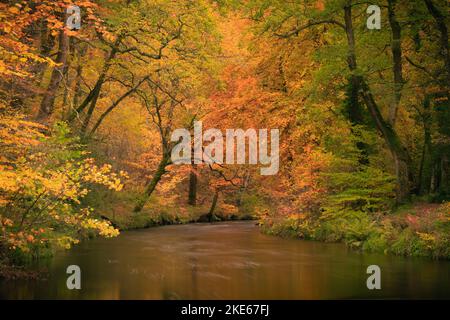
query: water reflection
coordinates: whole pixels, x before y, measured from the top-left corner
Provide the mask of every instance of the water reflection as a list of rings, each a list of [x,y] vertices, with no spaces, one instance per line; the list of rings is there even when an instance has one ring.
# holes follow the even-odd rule
[[[252,222],[234,222],[230,223],[171,226],[123,233],[117,239],[98,239],[85,242],[71,250],[57,255],[49,264],[49,279],[37,281],[4,281],[0,283],[0,298],[15,299],[57,298],[62,299],[323,299],[346,298],[450,298],[450,262],[439,262],[422,259],[411,259],[389,256],[360,254],[350,251],[344,245],[284,239],[262,235]],[[366,267],[372,264],[380,265],[382,272],[382,290],[369,291],[366,287]],[[66,289],[66,267],[72,264],[80,265],[82,272],[82,290],[71,290]]]

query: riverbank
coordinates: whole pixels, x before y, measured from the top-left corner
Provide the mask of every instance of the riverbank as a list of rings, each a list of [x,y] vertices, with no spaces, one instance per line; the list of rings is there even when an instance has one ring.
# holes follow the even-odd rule
[[[99,189],[89,195],[84,199],[85,205],[96,208],[97,216],[110,222],[116,228],[122,231],[129,230],[142,229],[164,225],[185,224],[199,222],[209,222],[228,221],[251,220],[257,219],[253,213],[253,207],[242,206],[242,208],[233,207],[234,210],[230,210],[230,206],[219,201],[212,211],[211,208],[211,203],[207,201],[201,202],[194,206],[186,204],[182,205],[168,201],[164,197],[153,195],[147,202],[145,206],[141,211],[137,213],[133,211],[136,201],[140,194],[140,192],[129,190],[118,193],[111,192],[103,189]]]
[[[450,259],[450,202],[440,204],[416,201],[396,208],[391,211],[375,213],[347,210],[340,214],[332,215],[291,215],[283,218],[276,213],[256,216],[255,212],[260,208],[254,204],[245,206],[231,213],[226,205],[218,205],[212,215],[207,213],[211,210],[208,203],[192,206],[171,206],[166,204],[163,198],[154,196],[148,203],[142,212],[137,214],[132,212],[133,201],[137,196],[131,193],[127,194],[122,193],[118,199],[116,194],[114,200],[103,201],[95,206],[104,208],[108,212],[107,219],[111,221],[113,225],[121,230],[132,230],[172,224],[184,224],[196,222],[206,222],[248,220],[257,220],[262,232],[270,235],[328,242],[342,242],[352,249],[364,252],[388,254],[401,256],[424,257],[435,259]]]
[[[450,203],[439,204],[416,203],[403,206],[390,213],[369,215],[365,214],[360,215],[356,214],[325,219],[316,219],[303,215],[292,215],[283,219],[267,217],[261,221],[261,228],[264,233],[277,236],[320,241],[325,242],[343,242],[350,248],[364,252],[390,254],[402,256],[423,257],[435,259],[450,259]]]
[[[127,231],[169,225],[177,225],[193,223],[210,223],[232,221],[241,221],[256,220],[256,218],[250,215],[223,215],[219,213],[215,214],[203,213],[202,209],[195,209],[192,213],[187,215],[183,214],[179,214],[176,212],[165,212],[161,214],[156,214],[145,210],[139,213],[134,213],[123,215],[118,219],[114,219],[104,216],[101,217],[109,221],[117,228],[121,231]]]

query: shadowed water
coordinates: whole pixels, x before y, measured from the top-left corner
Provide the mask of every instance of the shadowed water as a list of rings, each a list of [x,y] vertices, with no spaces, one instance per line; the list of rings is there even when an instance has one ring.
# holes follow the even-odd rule
[[[213,224],[196,224],[162,227],[136,231],[123,232],[117,239],[97,239],[86,241],[70,250],[59,253],[49,262],[49,276],[44,280],[0,281],[0,298],[6,299],[307,299],[366,298],[450,298],[450,262],[441,262],[429,260],[357,253],[347,249],[344,245],[278,238],[261,234],[253,222],[233,222]],[[66,267],[73,264],[81,267],[82,290],[68,290],[66,286]],[[366,286],[366,268],[373,263],[381,267],[381,290],[368,290]]]

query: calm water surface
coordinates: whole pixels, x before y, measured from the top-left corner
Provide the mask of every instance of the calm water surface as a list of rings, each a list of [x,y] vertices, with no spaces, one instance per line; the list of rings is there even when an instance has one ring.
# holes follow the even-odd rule
[[[450,298],[450,262],[439,262],[429,260],[357,253],[347,249],[344,245],[286,239],[262,235],[253,222],[232,222],[215,224],[197,224],[169,226],[136,231],[123,232],[118,238],[90,240],[57,255],[49,262],[47,280],[7,281],[0,282],[0,298],[5,299],[305,299],[370,298]],[[382,271],[382,290],[369,291],[366,287],[366,267],[372,264],[378,264]],[[79,265],[82,273],[82,290],[68,290],[66,286],[66,267],[73,264]]]

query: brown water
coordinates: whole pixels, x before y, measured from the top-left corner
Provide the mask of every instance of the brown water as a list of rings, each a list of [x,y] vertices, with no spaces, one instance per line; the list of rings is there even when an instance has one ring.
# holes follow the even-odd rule
[[[450,262],[445,262],[380,255],[361,254],[348,250],[344,245],[285,239],[263,235],[252,222],[233,222],[214,224],[197,224],[169,226],[136,231],[123,232],[118,238],[88,240],[68,251],[59,253],[49,264],[49,275],[47,280],[19,281],[0,281],[0,298],[7,299],[174,299],[324,299],[347,298],[450,298]],[[366,268],[373,263],[381,267],[381,290],[368,290],[366,286]],[[68,290],[66,286],[66,267],[73,264],[81,267],[81,290]]]

